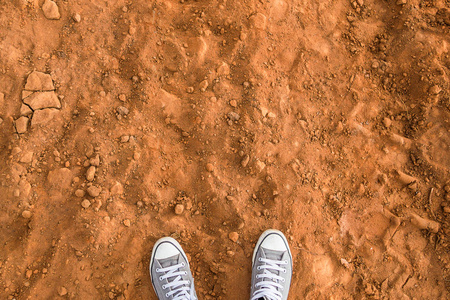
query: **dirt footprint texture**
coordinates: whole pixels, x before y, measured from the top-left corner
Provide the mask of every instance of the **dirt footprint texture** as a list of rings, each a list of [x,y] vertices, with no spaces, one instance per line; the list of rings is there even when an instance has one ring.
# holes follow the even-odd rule
[[[0,295],[2,299],[94,298],[127,299],[154,299],[147,267],[155,240],[168,234],[180,241],[189,256],[199,296],[203,299],[247,299],[250,290],[251,254],[261,231],[273,227],[284,231],[289,240],[295,261],[291,299],[389,298],[394,299],[447,299],[450,286],[449,228],[450,200],[449,113],[449,8],[445,1],[367,1],[294,3],[289,1],[118,1],[79,3],[46,0],[9,2],[0,6],[0,182],[1,208]]]

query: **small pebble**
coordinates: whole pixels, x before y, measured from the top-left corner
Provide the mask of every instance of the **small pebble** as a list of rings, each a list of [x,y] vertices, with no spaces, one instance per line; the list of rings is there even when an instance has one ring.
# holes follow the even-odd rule
[[[88,194],[92,197],[96,197],[99,196],[100,193],[102,189],[100,187],[94,186],[90,186],[87,190]]]
[[[266,166],[265,163],[259,160],[258,160],[255,165],[258,172],[261,172],[265,167]]]
[[[269,112],[267,115],[268,118],[275,118],[276,116],[276,114],[272,112]]]
[[[209,163],[207,163],[206,166],[206,170],[209,172],[213,172],[214,171],[214,167],[213,164]]]
[[[86,209],[90,207],[91,203],[89,200],[86,199],[81,202],[81,206]]]
[[[121,137],[121,143],[126,143],[130,140],[130,136],[126,135],[125,135]]]
[[[237,107],[237,101],[235,100],[230,100],[229,104],[231,105],[229,106],[236,107]]]
[[[243,159],[242,158],[241,163],[242,167],[246,167],[248,164],[250,159],[249,155],[245,155]]]
[[[89,160],[90,165],[93,166],[98,167],[100,164],[100,159],[98,153],[97,155]]]
[[[77,189],[75,192],[75,196],[80,198],[84,197],[85,193],[85,191],[80,189]]]
[[[177,204],[175,207],[175,214],[180,215],[183,213],[184,209],[184,205],[180,204]]]
[[[229,119],[233,121],[238,121],[240,119],[240,115],[237,113],[233,112],[229,112],[228,115]]]
[[[199,87],[202,92],[205,92],[208,86],[208,81],[206,80],[204,80],[200,83]]]
[[[95,177],[96,167],[94,166],[90,166],[87,171],[86,174],[86,179],[89,181],[93,181]]]
[[[58,288],[58,294],[61,296],[63,296],[67,294],[67,289],[65,287],[62,287]]]
[[[57,5],[54,1],[49,0],[45,0],[44,4],[43,4],[42,8],[44,15],[47,19],[53,20],[57,20],[60,19],[60,15],[58,6]]]
[[[22,212],[22,217],[26,219],[32,218],[31,217],[32,215],[30,211],[26,210]]]
[[[73,15],[73,20],[78,23],[81,21],[81,17],[80,14],[76,13]]]
[[[121,183],[120,182],[116,182],[111,188],[110,191],[112,195],[120,195],[124,193],[123,187]]]
[[[122,106],[118,106],[116,110],[118,114],[119,114],[123,116],[128,115],[129,111],[126,107]]]
[[[123,102],[127,101],[126,100],[126,95],[124,94],[120,94],[119,96],[119,100]]]
[[[127,227],[130,227],[131,223],[132,222],[128,219],[126,219],[123,221],[123,225]]]
[[[234,242],[238,242],[237,241],[239,237],[239,234],[236,232],[231,232],[228,237],[230,237],[228,238]]]

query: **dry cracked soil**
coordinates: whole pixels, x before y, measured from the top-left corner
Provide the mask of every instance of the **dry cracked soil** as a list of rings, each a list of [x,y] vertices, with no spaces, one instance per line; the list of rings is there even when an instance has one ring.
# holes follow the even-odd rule
[[[285,232],[293,252],[294,270],[289,299],[448,299],[450,288],[450,90],[450,4],[448,0],[302,0],[53,0],[0,0],[0,299],[156,299],[147,270],[153,243],[162,236],[174,236],[188,253],[200,299],[249,299],[252,249],[264,229],[277,228]]]

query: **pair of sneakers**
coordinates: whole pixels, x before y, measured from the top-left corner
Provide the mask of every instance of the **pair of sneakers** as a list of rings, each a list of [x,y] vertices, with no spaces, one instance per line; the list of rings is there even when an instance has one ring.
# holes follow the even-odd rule
[[[277,230],[270,229],[264,232],[259,239],[254,249],[252,261],[251,300],[287,300],[292,274],[292,257],[287,240],[283,233]],[[153,249],[150,264],[150,270],[151,280],[157,296],[159,300],[198,300],[195,290],[193,278],[187,257],[180,245],[175,239],[169,237],[165,237],[158,240]]]

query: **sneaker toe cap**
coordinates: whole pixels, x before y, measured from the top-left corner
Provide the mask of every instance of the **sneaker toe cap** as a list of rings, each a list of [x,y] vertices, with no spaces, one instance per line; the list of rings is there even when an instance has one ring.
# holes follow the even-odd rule
[[[269,250],[280,251],[286,251],[287,249],[286,243],[283,238],[283,237],[278,234],[273,233],[267,236],[262,243],[261,246],[262,247]]]
[[[160,244],[159,244],[155,252],[154,258],[158,260],[163,259],[165,259],[174,256],[181,253],[180,252],[179,249],[175,247],[176,246],[169,242],[164,242]]]

